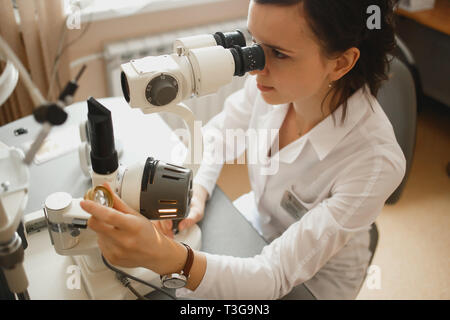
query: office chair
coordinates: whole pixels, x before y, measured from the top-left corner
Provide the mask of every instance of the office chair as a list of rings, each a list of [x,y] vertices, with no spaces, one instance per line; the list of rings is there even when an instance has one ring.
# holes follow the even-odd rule
[[[406,158],[406,170],[405,175],[400,185],[386,201],[387,204],[394,204],[398,201],[406,183],[411,167],[414,153],[416,138],[417,114],[417,109],[419,97],[421,93],[417,94],[417,90],[421,90],[420,79],[417,72],[415,77],[412,67],[403,62],[398,57],[393,57],[391,62],[389,71],[390,79],[385,82],[380,89],[377,98],[381,106],[392,124],[397,140]]]
[[[419,114],[422,109],[425,101],[425,96],[423,90],[421,78],[419,70],[413,55],[412,53],[406,45],[401,38],[396,35],[395,38],[397,46],[394,52],[394,56],[395,56],[401,61],[402,61],[409,70],[410,71],[414,81],[414,85],[416,90],[417,102],[417,110]]]

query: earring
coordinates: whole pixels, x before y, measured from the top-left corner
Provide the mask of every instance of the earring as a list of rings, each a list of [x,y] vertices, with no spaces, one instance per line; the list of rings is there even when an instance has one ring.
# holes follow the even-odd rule
[[[330,88],[334,87],[333,86],[332,83],[329,83],[328,86]]]

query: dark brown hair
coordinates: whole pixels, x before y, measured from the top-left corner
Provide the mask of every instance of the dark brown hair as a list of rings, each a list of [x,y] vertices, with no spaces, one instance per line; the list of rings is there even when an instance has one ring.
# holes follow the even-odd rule
[[[284,6],[302,4],[307,21],[325,56],[330,58],[335,57],[350,48],[355,47],[360,50],[360,57],[353,69],[340,79],[334,82],[332,88],[327,95],[332,92],[331,101],[331,111],[334,112],[339,106],[343,105],[342,123],[345,119],[347,110],[347,101],[355,92],[367,84],[372,95],[376,96],[383,81],[388,79],[388,74],[390,59],[390,54],[395,50],[394,16],[393,9],[397,1],[393,0],[252,0],[257,3]],[[367,22],[371,14],[367,12],[371,5],[376,5],[380,10],[381,25],[379,29],[369,29]]]

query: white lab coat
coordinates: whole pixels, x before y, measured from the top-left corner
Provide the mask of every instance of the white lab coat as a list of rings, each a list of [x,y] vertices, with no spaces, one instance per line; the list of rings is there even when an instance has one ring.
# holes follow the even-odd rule
[[[369,244],[369,229],[381,211],[386,200],[401,182],[405,172],[406,160],[396,140],[391,124],[375,98],[361,89],[348,100],[347,120],[341,125],[342,106],[335,111],[335,125],[331,114],[305,135],[268,157],[269,146],[278,141],[273,136],[268,144],[259,138],[256,144],[263,163],[253,163],[248,165],[252,191],[235,201],[237,208],[270,243],[259,255],[251,258],[241,258],[207,254],[207,267],[204,277],[196,290],[181,289],[176,292],[181,296],[211,299],[278,299],[289,293],[293,287],[303,283],[319,299],[355,299],[366,273],[370,257]],[[256,87],[256,77],[248,77],[244,88],[230,96],[225,103],[224,110],[210,121],[203,129],[206,137],[208,128],[217,132],[232,128],[247,132],[259,129],[279,129],[286,115],[289,105],[269,105],[262,98]],[[212,193],[222,165],[204,162],[201,166],[194,180]],[[302,217],[295,218],[280,205],[282,198],[287,189],[306,210]],[[230,142],[223,139],[205,138],[205,156],[217,147]],[[255,141],[248,139],[247,160],[252,145]],[[247,147],[242,142],[238,147],[238,154]],[[265,170],[271,174],[262,175]]]

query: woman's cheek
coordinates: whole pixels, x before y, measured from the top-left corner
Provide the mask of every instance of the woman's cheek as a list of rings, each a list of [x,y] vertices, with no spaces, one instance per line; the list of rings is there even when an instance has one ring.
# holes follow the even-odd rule
[[[322,82],[322,69],[308,66],[304,68],[298,69],[293,73],[294,77],[290,80],[291,84],[290,88],[294,91],[298,92],[301,97],[305,97],[313,95],[321,88]]]

